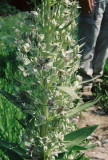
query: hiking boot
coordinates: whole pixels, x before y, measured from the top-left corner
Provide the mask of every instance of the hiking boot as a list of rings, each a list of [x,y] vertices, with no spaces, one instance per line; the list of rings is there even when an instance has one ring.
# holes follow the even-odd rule
[[[95,99],[95,97],[92,92],[91,89],[93,88],[90,86],[85,86],[82,88],[82,92],[80,93],[81,97],[82,95],[83,101],[87,101]]]
[[[100,78],[97,79],[96,78],[94,82],[97,83],[102,83],[104,81]]]

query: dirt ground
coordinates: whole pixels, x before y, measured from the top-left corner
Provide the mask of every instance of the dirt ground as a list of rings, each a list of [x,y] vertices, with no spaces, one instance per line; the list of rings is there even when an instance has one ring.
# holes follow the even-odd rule
[[[88,125],[95,125],[95,124],[99,125],[98,127],[92,135],[87,138],[90,139],[93,143],[97,144],[97,147],[93,149],[85,151],[84,152],[86,156],[90,158],[90,160],[108,160],[108,113],[107,115],[102,111],[101,107],[97,106],[92,106],[94,107],[90,107],[88,112],[82,112],[82,116],[79,120],[78,125],[80,127],[84,127]]]

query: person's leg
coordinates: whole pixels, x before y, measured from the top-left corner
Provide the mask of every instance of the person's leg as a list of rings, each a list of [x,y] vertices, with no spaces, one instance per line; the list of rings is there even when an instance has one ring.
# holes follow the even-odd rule
[[[105,62],[108,57],[108,3],[107,1],[107,5],[104,13],[102,22],[100,31],[97,41],[96,45],[95,54],[93,62],[93,77],[97,77],[102,76],[103,72],[103,67],[104,69]]]
[[[93,78],[93,62],[95,51],[95,50],[97,39],[99,35],[102,21],[104,12],[105,12],[106,4],[105,0],[101,1],[99,1],[95,3],[95,5],[93,13],[89,14],[87,14],[81,13],[80,17],[79,18],[79,24],[78,26],[79,30],[78,34],[79,38],[79,43],[80,45],[84,44],[81,48],[81,53],[82,57],[81,58],[81,62],[80,73],[83,78],[83,81],[87,81]],[[90,86],[93,84],[90,82],[86,83],[85,82],[85,86]]]

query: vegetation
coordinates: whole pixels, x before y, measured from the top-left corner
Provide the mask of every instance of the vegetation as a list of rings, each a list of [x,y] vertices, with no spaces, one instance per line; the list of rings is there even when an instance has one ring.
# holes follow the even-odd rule
[[[107,59],[106,64],[104,68],[104,74],[102,78],[102,82],[98,83],[95,84],[94,89],[95,95],[100,96],[101,96],[100,101],[99,99],[98,105],[100,105],[105,113],[108,114],[108,61]]]
[[[80,55],[78,54],[79,50],[79,46],[77,45],[76,26],[76,21],[75,17],[77,17],[76,10],[77,6],[77,2],[61,1],[43,1],[41,8],[29,13],[20,13],[14,16],[0,18],[1,22],[0,28],[2,31],[0,37],[0,59],[3,66],[0,69],[1,78],[0,81],[2,88],[0,92],[2,94],[1,98],[0,111],[2,114],[0,117],[0,139],[1,159],[10,160],[25,160],[23,159],[51,160],[55,159],[58,160],[63,159],[67,160],[78,159],[86,160],[80,150],[82,150],[93,147],[92,145],[84,144],[83,141],[86,137],[92,133],[97,126],[90,126],[80,129],[76,129],[74,122],[72,121],[72,117],[82,110],[92,105],[96,101],[83,104],[81,98],[77,95],[78,89],[80,86],[81,78],[76,73],[79,67]],[[3,96],[5,96],[10,102],[7,101]]]
[[[16,44],[18,39],[28,30],[28,26],[25,23],[25,17],[26,17],[25,13],[20,13],[18,14],[13,16],[5,17],[0,17],[0,30],[3,32],[0,32],[0,65],[1,63],[0,70],[0,85],[2,89],[7,91],[11,93],[19,88],[20,84],[19,82],[15,80],[15,75],[17,75],[17,63],[16,56],[17,44]],[[20,110],[16,108],[2,96],[0,96],[0,113],[2,113],[0,116],[0,139],[3,139],[15,142],[20,142],[21,140],[20,136],[22,133],[22,129],[21,127],[15,119],[16,118],[20,118],[23,116]],[[6,156],[4,156],[4,154],[0,152],[0,160],[1,160],[4,158],[6,160]]]
[[[6,16],[18,13],[18,10],[14,7],[16,6],[11,6],[8,1],[9,0],[2,0],[0,3],[0,16]]]

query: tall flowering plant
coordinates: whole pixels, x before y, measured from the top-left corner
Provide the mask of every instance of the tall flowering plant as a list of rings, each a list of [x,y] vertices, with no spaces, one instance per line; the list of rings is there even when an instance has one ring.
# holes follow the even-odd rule
[[[40,8],[37,8],[36,11],[32,11],[28,13],[27,24],[31,26],[31,30],[25,34],[18,43],[17,59],[20,63],[19,68],[22,72],[23,76],[23,89],[15,96],[8,93],[6,91],[0,90],[0,94],[1,93],[25,113],[25,118],[17,121],[22,125],[26,132],[21,136],[22,140],[22,144],[23,148],[21,148],[16,144],[0,141],[0,146],[8,150],[11,150],[17,158],[19,160],[27,159],[38,160],[59,160],[61,159],[70,160],[81,157],[83,155],[76,154],[74,152],[75,150],[86,149],[88,148],[79,146],[80,149],[78,149],[78,145],[98,126],[91,126],[76,130],[72,120],[70,120],[76,113],[90,106],[93,103],[81,104],[80,98],[76,92],[80,85],[81,77],[75,74],[79,67],[80,56],[79,51],[79,47],[76,41],[76,16],[77,2],[72,2],[68,0],[59,1],[53,0],[43,0]],[[75,103],[75,100],[79,101],[79,103]],[[8,153],[9,159],[10,157]]]

